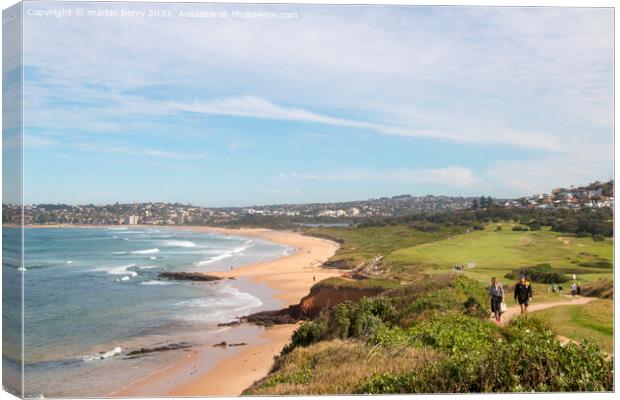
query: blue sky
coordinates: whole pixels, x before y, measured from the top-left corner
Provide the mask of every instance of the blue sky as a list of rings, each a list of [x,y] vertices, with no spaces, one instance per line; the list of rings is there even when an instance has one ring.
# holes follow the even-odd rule
[[[24,6],[25,202],[102,203],[144,201],[176,201],[211,206],[353,200],[402,194],[490,195],[508,198],[547,191],[554,187],[609,179],[613,174],[613,16],[612,9],[408,7],[156,4],[176,16],[180,10],[297,12],[297,19],[88,17],[88,10],[146,10],[154,5],[133,3],[61,4],[62,8],[85,9],[86,16],[60,18],[30,15],[32,11],[58,8],[59,4],[28,2]]]

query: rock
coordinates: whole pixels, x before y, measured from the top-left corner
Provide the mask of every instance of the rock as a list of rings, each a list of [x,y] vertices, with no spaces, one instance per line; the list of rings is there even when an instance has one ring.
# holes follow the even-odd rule
[[[174,280],[178,280],[201,281],[217,281],[223,278],[212,275],[196,272],[161,272],[158,277]]]
[[[227,347],[227,342],[225,341],[223,341],[219,343],[213,345],[213,347],[223,347],[223,348]]]
[[[134,350],[128,353],[127,352],[127,357],[131,358],[144,355],[151,353],[167,351],[183,349],[191,347],[191,345],[187,343],[174,343],[166,345],[152,348],[141,348],[137,350]]]
[[[242,324],[240,320],[234,320],[234,321],[223,323],[218,323],[217,327],[218,326],[219,327],[234,326]]]
[[[232,343],[227,346],[244,346],[248,344],[244,342],[239,342],[241,343]]]

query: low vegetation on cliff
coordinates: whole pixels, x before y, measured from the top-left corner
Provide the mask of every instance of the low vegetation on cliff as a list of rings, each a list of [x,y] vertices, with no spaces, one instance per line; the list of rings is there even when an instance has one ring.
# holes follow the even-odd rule
[[[485,289],[478,283],[465,277],[448,274],[431,280],[425,279],[385,292],[376,298],[365,298],[356,303],[344,302],[320,314],[317,318],[303,323],[293,335],[291,342],[277,359],[271,373],[247,390],[244,394],[261,395],[287,394],[292,395],[342,393],[411,393],[611,390],[613,380],[612,359],[595,343],[587,340],[577,344],[562,345],[548,322],[535,318],[519,318],[502,328],[488,320]]]
[[[613,355],[609,354],[613,329],[611,300],[601,300],[579,306],[556,307],[499,326],[490,321],[486,288],[492,275],[504,280],[507,293],[511,291],[510,282],[524,271],[529,272],[535,283],[535,302],[568,300],[548,289],[550,283],[567,283],[576,274],[585,292],[598,297],[613,297],[613,239],[558,232],[547,226],[559,220],[546,221],[532,229],[529,216],[519,215],[516,220],[477,221],[474,225],[431,219],[390,221],[354,227],[309,228],[306,233],[336,240],[342,247],[326,266],[351,269],[367,279],[333,278],[316,284],[314,289],[344,291],[375,290],[374,297],[343,298],[302,323],[276,361],[270,374],[244,392],[253,395],[295,394],[489,392],[554,391],[608,391],[613,389]],[[528,226],[528,230],[511,230],[516,225]],[[561,341],[560,334],[576,341]],[[576,322],[567,319],[567,309]],[[567,221],[572,215],[561,215]]]

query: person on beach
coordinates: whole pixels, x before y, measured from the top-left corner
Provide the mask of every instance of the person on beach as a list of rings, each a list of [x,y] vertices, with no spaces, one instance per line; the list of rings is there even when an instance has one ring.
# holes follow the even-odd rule
[[[514,297],[520,306],[521,314],[526,314],[528,306],[532,296],[532,288],[530,282],[527,281],[525,275],[521,274],[518,282],[516,283],[514,293]]]
[[[502,284],[498,282],[494,276],[491,280],[491,285],[489,289],[489,295],[491,306],[491,310],[494,315],[496,323],[500,323],[502,311],[501,310],[501,305],[503,301],[504,294],[504,290]]]
[[[576,282],[573,282],[571,286],[571,293],[573,300],[577,294],[577,286]]]

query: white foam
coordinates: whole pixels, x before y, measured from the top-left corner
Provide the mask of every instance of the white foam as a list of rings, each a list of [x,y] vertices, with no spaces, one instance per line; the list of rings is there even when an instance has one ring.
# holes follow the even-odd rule
[[[241,315],[243,311],[258,307],[263,304],[261,300],[251,294],[243,292],[232,286],[222,286],[219,291],[220,296],[209,298],[202,298],[184,301],[175,303],[175,306],[190,308],[200,308],[200,312],[183,317],[186,320],[198,321],[223,322],[228,322],[234,320]]]
[[[127,275],[133,277],[137,276],[137,272],[133,271],[129,271],[128,268],[136,267],[136,263],[131,263],[133,264],[121,265],[123,266],[109,267],[102,267],[94,269],[93,271],[99,271],[106,272],[111,275]]]
[[[124,276],[121,278],[116,279],[117,282],[127,281],[131,279],[130,278],[129,276]]]
[[[105,359],[122,353],[122,348],[120,347],[115,347],[115,348],[109,351],[96,353],[82,357],[83,361],[88,362]]]
[[[68,260],[67,259],[66,264],[72,264],[75,262],[71,260]]]
[[[155,260],[158,258],[155,256],[150,256],[149,259],[151,260]]]
[[[143,285],[152,285],[156,286],[161,285],[172,285],[177,283],[175,282],[169,281],[151,280],[149,281],[144,281],[140,283]]]
[[[197,247],[197,246],[194,242],[188,241],[175,240],[165,241],[164,245],[170,247],[177,247],[190,248]]]
[[[154,249],[150,249],[133,251],[132,250],[131,254],[155,254],[159,253],[160,250],[157,248],[152,248]]]
[[[209,259],[198,262],[196,265],[201,266],[208,265],[229,258],[233,257],[233,256],[241,253],[248,249],[249,240],[244,246],[240,246],[232,250],[230,250],[213,257],[210,257]]]
[[[23,272],[27,270],[23,267],[18,267],[17,270]]]
[[[147,265],[145,266],[138,266],[137,268],[142,270],[143,269],[154,269],[158,267],[156,266],[151,265]]]

